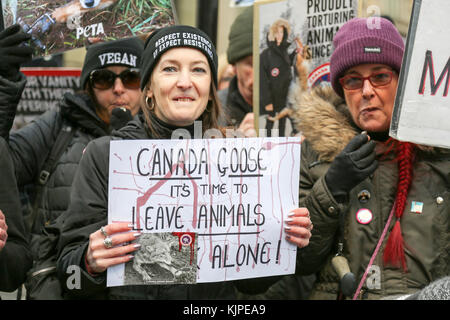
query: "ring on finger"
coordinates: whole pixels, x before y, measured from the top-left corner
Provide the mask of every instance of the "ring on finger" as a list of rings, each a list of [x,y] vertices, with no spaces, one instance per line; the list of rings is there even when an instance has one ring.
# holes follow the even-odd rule
[[[112,245],[113,247],[112,240],[109,236],[105,238],[103,242],[105,247],[108,249],[112,247]]]
[[[100,229],[101,233],[105,236],[105,238],[109,236],[107,232],[106,231],[105,227],[103,225]]]

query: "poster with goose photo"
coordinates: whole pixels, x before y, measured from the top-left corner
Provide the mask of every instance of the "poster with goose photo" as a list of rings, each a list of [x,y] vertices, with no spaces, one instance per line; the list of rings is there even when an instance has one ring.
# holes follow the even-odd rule
[[[253,106],[257,121],[257,131],[262,136],[288,136],[296,134],[295,125],[290,116],[294,110],[291,103],[293,95],[318,85],[329,85],[329,62],[332,52],[332,41],[335,34],[341,26],[349,20],[357,16],[358,12],[358,0],[303,1],[291,0],[261,0],[254,3],[254,39],[253,50],[254,78]]]
[[[31,34],[32,38],[29,43],[34,49],[34,57],[46,56],[82,47],[98,41],[108,41],[147,34],[156,28],[176,24],[176,14],[173,0],[81,0],[59,1],[37,0],[2,0],[3,23],[5,28],[14,24],[19,24],[25,32]]]

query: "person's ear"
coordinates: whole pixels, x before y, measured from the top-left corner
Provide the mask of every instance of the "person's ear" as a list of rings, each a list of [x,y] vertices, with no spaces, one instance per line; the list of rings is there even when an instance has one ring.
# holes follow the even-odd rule
[[[153,93],[151,88],[149,87],[147,87],[147,89],[146,96],[151,99],[153,97]]]

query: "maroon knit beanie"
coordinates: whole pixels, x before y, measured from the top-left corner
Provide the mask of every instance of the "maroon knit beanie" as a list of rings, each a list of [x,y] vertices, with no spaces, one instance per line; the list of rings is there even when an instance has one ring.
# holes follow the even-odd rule
[[[334,50],[330,60],[331,84],[336,93],[343,97],[343,91],[339,82],[339,79],[345,71],[354,66],[367,63],[374,64],[384,64],[390,66],[399,73],[401,67],[404,49],[404,43],[402,38],[395,26],[389,20],[379,17],[373,18],[356,18],[352,19],[343,25],[336,34],[333,40]]]

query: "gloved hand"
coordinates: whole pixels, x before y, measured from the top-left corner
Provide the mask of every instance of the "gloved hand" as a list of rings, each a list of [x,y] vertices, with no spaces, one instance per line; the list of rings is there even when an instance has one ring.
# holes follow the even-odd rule
[[[0,32],[0,75],[12,81],[16,81],[20,78],[19,69],[21,64],[32,59],[32,48],[28,46],[21,46],[22,43],[31,39],[31,35],[25,33],[17,23]]]
[[[119,107],[121,108],[116,108],[112,110],[112,112],[110,120],[110,124],[113,129],[118,130],[123,127],[130,121],[134,118],[129,110],[123,107]]]
[[[339,202],[344,202],[347,198],[349,191],[375,171],[378,165],[376,158],[375,149],[376,142],[369,140],[367,133],[363,132],[362,134],[358,135],[351,140],[340,154],[333,161],[325,176],[325,180],[328,187],[334,198]]]

